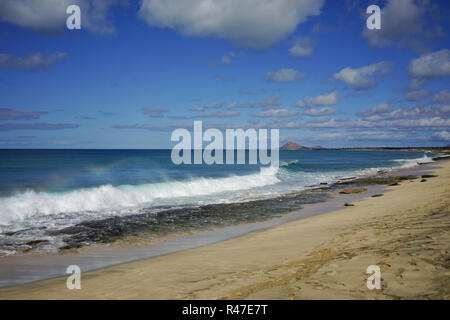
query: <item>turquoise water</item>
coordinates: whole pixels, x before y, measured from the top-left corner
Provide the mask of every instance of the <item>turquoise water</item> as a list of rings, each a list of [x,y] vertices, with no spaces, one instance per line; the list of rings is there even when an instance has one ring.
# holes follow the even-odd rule
[[[427,156],[424,152],[398,151],[354,151],[330,150],[280,151],[280,168],[260,175],[260,168],[255,165],[174,165],[170,157],[170,150],[0,150],[0,225],[7,225],[41,215],[52,215],[89,212],[89,216],[101,215],[134,213],[135,209],[145,206],[200,204],[211,202],[236,201],[243,197],[249,196],[253,198],[303,189],[321,182],[328,182],[347,176],[375,172],[373,170],[415,165],[417,159],[426,160]]]
[[[184,223],[190,218],[221,223],[220,215],[230,215],[236,213],[236,221],[244,221],[249,208],[233,205],[251,201],[254,214],[267,214],[281,210],[271,199],[281,198],[293,193],[311,189],[325,182],[330,183],[351,177],[373,174],[380,170],[390,170],[395,168],[416,166],[418,162],[429,162],[434,154],[409,151],[366,151],[320,150],[280,151],[280,168],[260,168],[256,165],[176,165],[172,163],[169,150],[0,150],[0,237],[6,242],[12,240],[4,234],[23,230],[23,240],[36,240],[36,234],[47,236],[59,230],[85,222],[118,217],[125,219],[145,214],[147,227],[150,217],[162,211],[167,212],[165,219],[152,221],[152,227],[164,222],[169,229],[171,221],[179,223],[181,215]],[[312,194],[297,198],[290,196],[285,201],[286,206],[310,202]]]

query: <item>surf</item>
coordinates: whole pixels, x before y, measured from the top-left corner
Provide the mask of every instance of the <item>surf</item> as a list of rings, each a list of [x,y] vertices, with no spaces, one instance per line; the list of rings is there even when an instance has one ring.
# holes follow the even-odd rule
[[[240,176],[236,175],[222,178],[194,178],[187,180],[135,185],[123,185],[119,186],[103,185],[96,187],[79,189],[62,193],[37,192],[32,189],[13,196],[0,199],[0,224],[4,225],[14,220],[21,220],[36,215],[52,215],[79,212],[92,212],[104,210],[114,210],[150,204],[157,199],[164,199],[201,196],[216,194],[224,192],[236,191],[276,184],[281,181],[276,177],[277,168],[261,168],[260,173],[249,174]]]

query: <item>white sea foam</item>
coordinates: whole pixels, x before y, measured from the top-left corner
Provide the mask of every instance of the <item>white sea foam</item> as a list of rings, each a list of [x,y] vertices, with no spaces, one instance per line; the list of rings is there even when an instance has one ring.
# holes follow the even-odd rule
[[[291,172],[285,168],[262,168],[260,173],[238,176],[232,176],[221,178],[193,178],[189,180],[137,185],[124,185],[120,186],[104,185],[98,187],[81,189],[63,193],[38,192],[31,190],[5,198],[0,198],[0,226],[12,226],[15,222],[30,221],[26,226],[29,227],[43,219],[46,225],[51,222],[47,219],[54,215],[62,219],[61,224],[67,219],[72,222],[76,219],[83,219],[89,216],[93,218],[113,214],[132,214],[137,212],[136,208],[159,205],[163,203],[171,205],[182,205],[186,203],[194,203],[190,200],[197,199],[195,203],[202,204],[220,202],[232,202],[238,199],[257,198],[265,194],[269,196],[300,190],[326,183],[333,183],[346,177],[363,176],[376,174],[379,170],[388,171],[400,168],[410,168],[416,166],[420,163],[428,163],[434,161],[425,154],[422,158],[410,159],[396,159],[397,166],[370,168],[354,171],[314,172]],[[298,162],[294,160],[286,163],[287,166]],[[31,221],[27,217],[34,217]],[[81,217],[78,213],[83,213]]]
[[[429,157],[425,154],[423,157],[414,159],[397,159],[393,161],[400,163],[400,166],[396,168],[398,168],[405,169],[414,167],[419,165],[433,162],[432,158]]]
[[[4,225],[14,220],[20,220],[35,215],[45,215],[78,212],[86,212],[131,207],[152,203],[156,199],[201,196],[224,192],[243,190],[275,184],[281,181],[276,176],[277,168],[262,168],[260,173],[238,176],[233,176],[222,178],[196,178],[185,181],[171,181],[160,183],[137,185],[126,185],[120,186],[104,185],[97,187],[76,190],[64,193],[52,193],[29,191],[5,198],[0,198],[0,224]]]
[[[292,160],[290,161],[281,161],[280,164],[281,167],[288,167],[289,165],[296,164],[300,161],[298,160]]]

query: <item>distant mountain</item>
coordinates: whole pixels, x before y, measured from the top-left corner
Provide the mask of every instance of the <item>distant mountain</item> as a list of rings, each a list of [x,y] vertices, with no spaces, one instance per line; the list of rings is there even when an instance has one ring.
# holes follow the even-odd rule
[[[293,142],[287,142],[279,149],[282,150],[318,150],[327,149],[321,146],[306,147]]]
[[[287,142],[279,149],[282,150],[304,150],[309,148],[307,148],[302,146],[296,143],[291,142]]]

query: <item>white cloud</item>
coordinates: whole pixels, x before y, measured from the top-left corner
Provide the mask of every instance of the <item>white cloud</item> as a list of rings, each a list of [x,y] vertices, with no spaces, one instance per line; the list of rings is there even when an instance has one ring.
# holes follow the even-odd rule
[[[122,0],[41,0],[37,1],[33,0],[2,0],[0,3],[0,20],[14,24],[23,27],[31,28],[43,32],[58,32],[63,31],[66,27],[66,21],[67,17],[66,10],[69,5],[79,5],[81,10],[82,16],[81,27],[98,34],[107,34],[114,33],[115,29],[109,16],[108,16],[110,8],[125,1]]]
[[[439,131],[441,132],[437,132],[433,134],[433,137],[437,138],[437,139],[446,141],[450,141],[450,132],[448,131]]]
[[[14,57],[9,54],[0,54],[0,69],[3,68],[13,70],[29,70],[39,68],[46,69],[50,67],[50,66],[67,57],[68,53],[58,53],[46,55],[42,55],[38,52],[22,57]]]
[[[322,116],[331,115],[335,113],[335,111],[333,108],[329,107],[324,107],[320,108],[310,108],[303,111],[302,112],[301,114],[311,116]]]
[[[408,72],[411,78],[410,88],[416,89],[427,82],[436,78],[447,76],[450,76],[450,50],[445,49],[431,53],[422,55],[418,58],[411,60],[408,67]]]
[[[279,82],[281,83],[294,82],[298,81],[306,76],[307,75],[294,69],[281,69],[278,71],[271,71],[267,73],[264,77],[265,80],[272,82]]]
[[[307,37],[303,37],[305,38],[299,38],[295,39],[292,46],[289,50],[290,55],[294,57],[301,57],[299,58],[307,57],[313,54],[315,41]]]
[[[159,106],[152,106],[154,107],[150,107],[142,108],[141,111],[151,118],[160,118],[164,116],[163,114],[169,111],[167,110],[169,109]]]
[[[335,105],[337,104],[339,100],[337,91],[333,91],[333,92],[326,93],[315,97],[308,97],[298,101],[295,105],[299,107],[318,106],[326,106]]]
[[[416,59],[411,60],[409,64],[408,69],[410,76],[420,78],[433,78],[445,76],[450,76],[450,50],[444,49],[439,51],[423,55]]]
[[[221,58],[221,62],[228,65],[231,64],[232,60],[229,56],[224,56]]]
[[[357,115],[362,117],[368,121],[375,121],[397,119],[419,119],[429,117],[436,117],[445,118],[450,117],[450,105],[434,106],[421,106],[405,107],[398,109],[392,109],[389,105],[385,104],[381,104],[372,108],[368,110],[363,110],[357,113]]]
[[[213,103],[209,104],[190,107],[189,110],[194,111],[200,111],[202,112],[208,109],[216,109],[221,108],[223,104],[221,103]]]
[[[424,15],[429,5],[429,1],[401,0],[388,0],[386,5],[381,11],[381,18],[382,28],[378,30],[370,30],[364,27],[363,36],[369,40],[369,44],[374,47],[384,47],[391,44],[396,44],[400,46],[405,46],[419,48],[420,44],[418,39],[420,35],[424,33],[424,29],[425,19]]]
[[[319,15],[324,2],[324,0],[238,0],[193,0],[189,1],[169,0],[143,0],[138,15],[151,26],[162,28],[170,28],[188,36],[212,37],[228,39],[237,44],[259,50],[269,47],[295,31],[299,23],[306,21],[308,17]]]
[[[268,109],[270,110],[259,112],[261,113],[253,114],[251,115],[254,117],[288,117],[295,116],[299,114],[299,111],[290,110],[286,109]]]
[[[450,102],[450,91],[446,90],[443,90],[433,96],[432,101],[433,103],[437,103]]]
[[[389,70],[393,63],[387,62],[380,62],[378,63],[369,65],[354,69],[347,67],[343,69],[337,73],[333,75],[334,79],[340,80],[353,87],[354,89],[359,90],[367,89],[375,87],[377,83],[375,79],[375,76],[385,75]]]
[[[265,109],[276,108],[280,106],[280,101],[279,103],[280,95],[276,95],[259,101],[251,101],[247,103],[241,104],[237,104],[239,103],[235,102],[232,103],[227,106],[228,109],[239,108],[260,108]]]
[[[340,139],[346,136],[342,133],[331,132],[329,133],[324,133],[313,136],[312,139],[315,140],[319,141],[324,140],[331,140]]]
[[[225,111],[221,112],[216,112],[206,115],[202,116],[202,118],[222,118],[235,117],[240,115],[240,113],[235,111]]]
[[[230,51],[221,58],[221,62],[228,65],[231,64],[233,58],[237,56],[236,55],[233,51]]]
[[[368,110],[362,110],[356,114],[362,117],[369,117],[385,113],[391,112],[393,109],[387,104],[381,104],[371,108]]]
[[[399,139],[403,139],[407,137],[404,133],[398,133],[394,134],[391,132],[367,131],[359,131],[356,133],[330,133],[318,134],[311,139],[318,141],[327,140],[336,140],[336,139],[353,141],[354,140],[386,140]]]
[[[431,92],[428,90],[416,90],[418,91],[414,91],[407,93],[406,98],[409,101],[418,101],[431,95]]]

